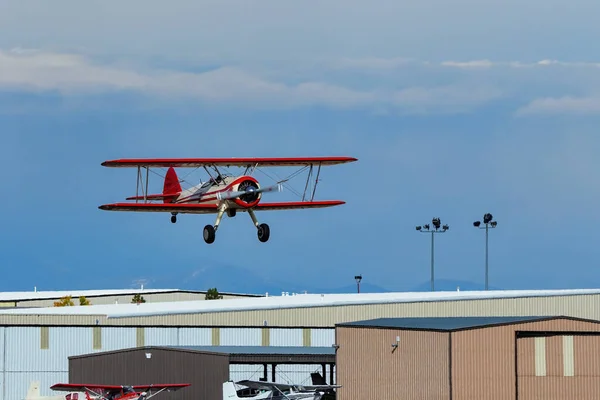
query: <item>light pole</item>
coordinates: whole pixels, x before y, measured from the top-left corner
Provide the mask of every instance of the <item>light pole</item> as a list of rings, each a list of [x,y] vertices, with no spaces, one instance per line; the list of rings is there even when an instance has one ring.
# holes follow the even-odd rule
[[[450,227],[446,224],[442,226],[441,223],[440,218],[433,218],[432,221],[433,229],[430,229],[430,225],[426,224],[422,226],[417,226],[415,230],[425,233],[431,233],[431,291],[434,291],[434,235],[438,233],[442,233],[446,232]]]
[[[362,279],[362,275],[357,275],[356,277],[355,275],[355,279],[357,284],[357,293],[360,293],[360,283]]]
[[[473,223],[474,227],[481,229],[485,229],[485,290],[488,290],[488,236],[489,228],[497,228],[497,221],[493,220],[492,214],[486,213],[483,217],[483,222],[484,226],[481,226],[482,221],[476,221]]]

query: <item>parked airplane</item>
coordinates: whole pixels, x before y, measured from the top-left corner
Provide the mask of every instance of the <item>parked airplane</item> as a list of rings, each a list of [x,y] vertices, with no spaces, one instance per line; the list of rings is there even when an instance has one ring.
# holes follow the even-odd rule
[[[174,391],[191,385],[189,384],[161,384],[139,385],[128,386],[122,385],[77,384],[73,383],[65,384],[64,382],[51,386],[51,390],[73,392],[84,392],[87,400],[147,400],[166,390]],[[66,398],[70,395],[65,396],[65,400],[77,400],[73,398]],[[157,390],[154,394],[151,392]]]
[[[296,400],[300,399],[313,400],[324,400],[328,395],[328,399],[331,395],[325,393],[333,389],[341,387],[337,385],[318,385],[306,386],[290,384],[257,381],[245,380],[235,382],[229,381],[223,382],[223,400],[251,399],[256,400],[262,399],[281,400]],[[243,385],[243,389],[238,387]]]
[[[40,381],[31,381],[26,396],[24,400],[85,400],[85,393],[73,392],[69,393],[65,395],[41,396],[40,393]]]
[[[296,158],[223,158],[165,159],[120,159],[102,162],[102,166],[111,167],[137,167],[137,182],[136,195],[125,199],[136,201],[99,205],[100,210],[117,211],[160,212],[171,212],[171,222],[176,223],[178,214],[216,214],[215,224],[204,226],[203,237],[207,244],[214,243],[217,230],[224,214],[233,218],[237,212],[247,212],[256,228],[259,241],[266,242],[270,236],[270,227],[265,223],[259,223],[254,211],[283,210],[330,207],[345,204],[345,201],[335,200],[314,201],[314,196],[319,177],[321,166],[333,165],[357,161],[354,157],[298,157]],[[261,187],[258,180],[251,175],[258,166],[279,167],[299,166],[309,170],[302,201],[261,203],[263,193],[280,191],[288,179],[284,179],[271,186]],[[204,168],[210,177],[207,181],[183,190],[174,167],[187,167]],[[148,194],[149,169],[163,167],[168,168],[164,180],[162,194]],[[245,172],[237,176],[220,172],[219,168],[236,167],[245,168]],[[318,166],[310,200],[305,200],[314,165]],[[142,177],[141,168],[145,169],[145,181]],[[212,168],[216,174],[212,175],[207,168]],[[290,175],[290,178],[298,174],[301,170]],[[141,186],[143,195],[138,194]]]

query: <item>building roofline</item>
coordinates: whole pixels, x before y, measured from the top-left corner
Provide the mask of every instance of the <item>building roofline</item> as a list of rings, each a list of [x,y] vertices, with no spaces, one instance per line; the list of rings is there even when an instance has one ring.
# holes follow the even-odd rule
[[[446,320],[453,319],[459,320],[467,318],[479,319],[488,318],[516,318],[512,321],[494,322],[483,324],[477,324],[454,328],[436,328],[408,326],[399,326],[376,324],[375,321],[380,320],[391,320],[396,319],[400,320],[403,318],[380,318],[369,320],[340,323],[335,324],[335,328],[375,329],[390,330],[415,331],[420,331],[445,333],[481,329],[513,325],[517,325],[534,323],[560,319],[600,324],[599,320],[588,319],[563,315],[555,315],[551,316],[516,316],[482,317],[421,317],[424,319],[431,319],[442,318]],[[370,321],[374,321],[373,325],[366,325]],[[419,318],[408,318],[413,320]]]
[[[15,302],[38,301],[59,299],[66,296],[76,297],[83,296],[89,299],[133,295],[138,294],[147,295],[181,293],[182,294],[196,294],[201,295],[208,291],[173,289],[83,289],[81,290],[68,290],[46,291],[20,292],[0,292],[0,302]],[[219,292],[219,294],[226,296],[231,296],[257,298],[266,297],[261,294],[249,294],[226,292]]]
[[[383,304],[489,300],[585,295],[600,295],[600,289],[575,289],[573,290],[526,290],[504,291],[417,292],[380,293],[314,294],[302,294],[282,296],[259,296],[253,299],[232,298],[215,301],[197,300],[169,302],[156,302],[140,304],[111,304],[67,307],[53,308],[55,307],[38,308],[0,309],[0,315],[12,314],[17,315],[101,315],[110,318],[150,317],[154,316],[255,311],[285,309],[372,305]]]
[[[266,363],[289,364],[308,364],[335,363],[336,360],[335,349],[327,347],[307,347],[313,349],[317,348],[328,349],[327,353],[316,353],[286,352],[283,351],[291,346],[144,346],[85,354],[67,357],[69,360],[84,359],[116,354],[132,352],[150,352],[154,350],[213,355],[228,357],[230,364],[261,364]],[[253,349],[251,348],[277,349],[280,351],[266,352],[243,351]],[[226,351],[237,347],[241,348],[239,352]],[[215,351],[207,349],[213,349],[223,347],[223,351]]]

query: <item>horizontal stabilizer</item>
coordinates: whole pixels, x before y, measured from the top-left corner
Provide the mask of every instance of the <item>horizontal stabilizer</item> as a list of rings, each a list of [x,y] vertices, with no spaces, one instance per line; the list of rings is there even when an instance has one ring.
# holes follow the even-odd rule
[[[171,194],[151,194],[144,197],[145,196],[134,196],[126,198],[126,200],[163,200],[170,199],[168,200],[176,199],[179,195],[179,193],[173,193]]]

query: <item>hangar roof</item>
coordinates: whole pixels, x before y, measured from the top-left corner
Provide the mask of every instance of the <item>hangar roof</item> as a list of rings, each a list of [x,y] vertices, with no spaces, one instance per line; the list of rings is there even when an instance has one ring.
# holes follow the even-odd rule
[[[141,294],[178,293],[195,293],[197,294],[206,293],[206,291],[171,289],[101,289],[97,290],[68,290],[60,291],[26,291],[4,292],[0,292],[0,301],[18,301],[37,300],[58,299],[67,296],[75,298],[82,296],[87,298],[96,297],[111,296],[128,295]],[[220,294],[229,295],[234,294],[224,292]],[[263,296],[261,295],[247,295],[250,296]]]
[[[572,290],[537,290],[475,291],[423,292],[375,293],[323,294],[300,294],[237,299],[221,299],[217,301],[208,301],[202,300],[170,302],[160,302],[137,304],[119,304],[37,308],[25,308],[0,310],[0,314],[35,315],[104,315],[110,318],[120,318],[165,315],[209,313],[215,313],[233,311],[242,311],[342,306],[448,301],[512,298],[543,297],[583,295],[600,295],[600,289],[576,289]]]
[[[168,346],[168,348],[207,352],[213,352],[233,354],[258,355],[272,354],[295,355],[331,355],[335,356],[335,348],[331,347],[303,346]]]
[[[577,319],[575,318],[560,316],[512,316],[496,317],[428,317],[406,318],[383,318],[345,323],[336,324],[336,327],[353,327],[376,328],[386,328],[408,330],[451,331],[489,327],[495,326],[551,320],[559,318]]]
[[[291,346],[147,346],[78,355],[69,357],[69,359],[84,358],[93,358],[116,353],[143,351],[145,353],[153,349],[189,352],[201,354],[205,353],[228,355],[231,364],[262,364],[266,363],[287,364],[331,364],[336,362],[335,348],[331,347]]]

